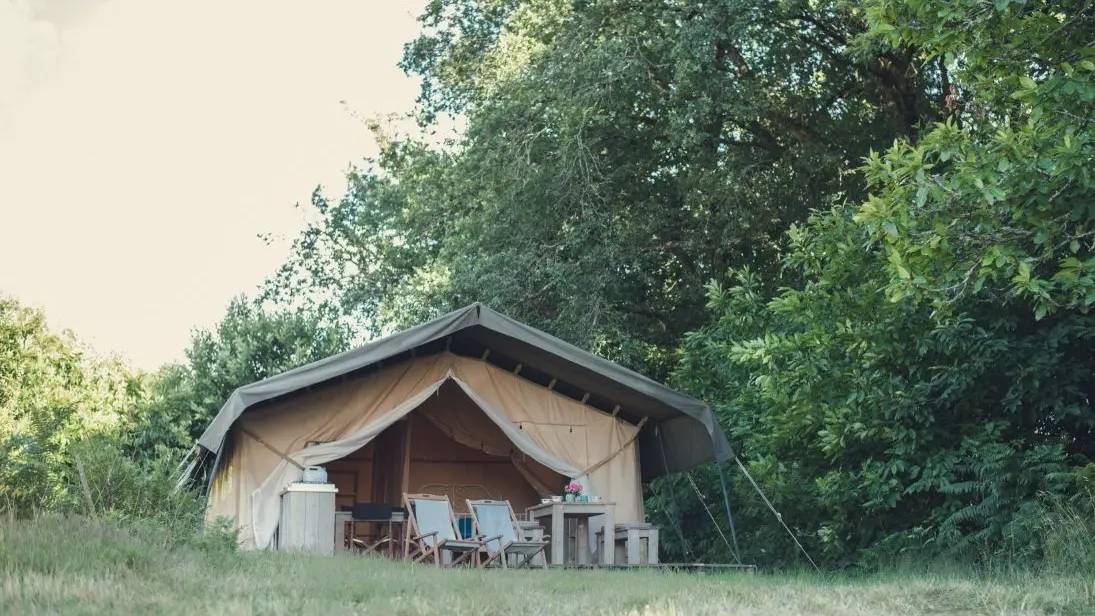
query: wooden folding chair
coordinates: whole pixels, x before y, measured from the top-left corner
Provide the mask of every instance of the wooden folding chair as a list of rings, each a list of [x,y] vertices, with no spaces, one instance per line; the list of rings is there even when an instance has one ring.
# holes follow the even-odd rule
[[[472,559],[478,568],[482,565],[476,557],[480,550],[484,549],[484,541],[475,538],[463,539],[459,537],[457,521],[448,497],[428,494],[404,494],[404,501],[410,520],[408,531],[408,541],[419,553],[415,556],[407,555],[416,563],[431,560],[439,567],[443,564],[443,553],[450,552],[453,559],[445,566],[454,566]]]
[[[516,563],[518,568],[526,565],[538,554],[542,553],[548,545],[546,535],[544,541],[526,541],[509,502],[504,500],[467,500],[468,506],[474,521],[474,526],[478,535],[491,535],[482,541],[489,556],[482,566],[486,566],[497,560],[503,568],[508,568],[508,555],[524,556]],[[543,562],[543,568],[547,568],[546,557]]]

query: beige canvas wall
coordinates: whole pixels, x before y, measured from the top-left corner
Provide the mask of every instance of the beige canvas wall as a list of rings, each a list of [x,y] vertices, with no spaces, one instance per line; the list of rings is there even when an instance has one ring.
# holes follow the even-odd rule
[[[276,516],[278,493],[300,473],[271,450],[276,448],[301,463],[330,462],[360,449],[399,418],[417,408],[438,430],[464,445],[494,451],[494,455],[508,455],[518,443],[526,469],[522,477],[539,476],[548,483],[553,481],[545,466],[581,479],[586,469],[601,463],[585,480],[592,492],[617,503],[617,521],[636,522],[643,520],[635,426],[483,362],[446,353],[405,362],[368,375],[317,388],[242,417],[229,435],[230,444],[210,495],[209,517],[228,516],[235,519],[246,547],[266,547]],[[465,395],[463,401],[440,390],[457,384]],[[264,441],[265,445],[240,431],[240,426]],[[308,448],[310,440],[328,444]]]

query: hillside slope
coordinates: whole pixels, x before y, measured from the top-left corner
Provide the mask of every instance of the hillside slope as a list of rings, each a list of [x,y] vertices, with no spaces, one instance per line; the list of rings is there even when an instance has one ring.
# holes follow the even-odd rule
[[[169,548],[157,534],[125,531],[82,519],[43,518],[33,521],[0,520],[0,614],[100,614],[104,613],[223,614],[385,613],[390,614],[631,614],[652,616],[666,614],[907,614],[912,613],[1081,614],[1095,606],[1095,586],[1090,578],[1025,577],[1006,580],[983,580],[946,575],[924,576],[884,576],[858,581],[790,576],[700,575],[651,572],[505,571],[447,571],[356,557],[325,558],[266,553],[241,553],[184,546]]]

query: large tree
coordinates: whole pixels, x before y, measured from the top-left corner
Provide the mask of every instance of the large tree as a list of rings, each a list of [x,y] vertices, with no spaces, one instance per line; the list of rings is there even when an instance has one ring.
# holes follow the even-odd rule
[[[688,338],[679,377],[683,386],[715,402],[753,470],[809,547],[837,563],[852,563],[912,549],[968,556],[1007,550],[1014,556],[1039,554],[1044,498],[1089,499],[1095,475],[1095,412],[1092,408],[1095,320],[1090,314],[1093,139],[1093,13],[1081,3],[890,1],[865,2],[872,28],[864,44],[917,49],[924,62],[942,62],[954,87],[945,103],[946,120],[869,158],[864,169],[872,192],[863,203],[822,213],[792,233],[785,265],[800,274],[803,283],[771,295],[750,275],[731,287],[714,286],[709,297],[716,321]],[[778,540],[755,519],[746,521],[747,546],[769,548]],[[768,515],[741,490],[746,516]]]
[[[426,31],[407,47],[402,66],[424,80],[418,118],[430,129],[442,114],[460,114],[467,129],[440,149],[404,140],[388,143],[374,168],[353,178],[350,193],[335,206],[316,195],[321,221],[307,231],[275,288],[333,291],[348,310],[372,323],[399,313],[419,317],[476,299],[657,377],[665,376],[680,335],[703,323],[704,285],[731,266],[751,264],[773,288],[779,284],[778,254],[786,226],[836,199],[865,197],[863,179],[845,168],[938,115],[929,99],[940,98],[938,70],[904,47],[894,50],[853,44],[867,26],[862,12],[841,2],[792,2],[536,1],[434,0],[421,18]]]

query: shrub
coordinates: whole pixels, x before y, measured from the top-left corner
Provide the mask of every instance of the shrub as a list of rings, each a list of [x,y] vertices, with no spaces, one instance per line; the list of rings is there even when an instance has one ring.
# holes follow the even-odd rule
[[[234,548],[236,541],[227,524],[220,520],[206,529],[204,499],[194,491],[180,486],[170,460],[159,460],[140,463],[125,454],[120,447],[108,438],[90,437],[72,446],[72,464],[69,470],[69,511],[102,518],[106,522],[122,524],[160,534],[167,548],[183,543],[194,544],[208,548]]]
[[[1095,571],[1095,487],[1089,487],[1075,497],[1068,499],[1055,499],[1049,504],[1045,513],[1040,520],[1042,543],[1042,565],[1048,571],[1062,573],[1088,572]]]
[[[125,453],[117,442],[109,436],[98,434],[70,443],[63,458],[50,457],[25,447],[10,456],[4,456],[5,450],[0,448],[0,462],[6,459],[18,460],[20,464],[0,465],[0,478],[7,488],[0,502],[0,514],[21,518],[40,517],[44,514],[90,518],[107,525],[134,533],[165,549],[172,549],[184,544],[210,551],[234,550],[239,540],[229,521],[217,520],[206,526],[204,499],[196,492],[179,484],[171,459],[146,460],[139,462]]]

